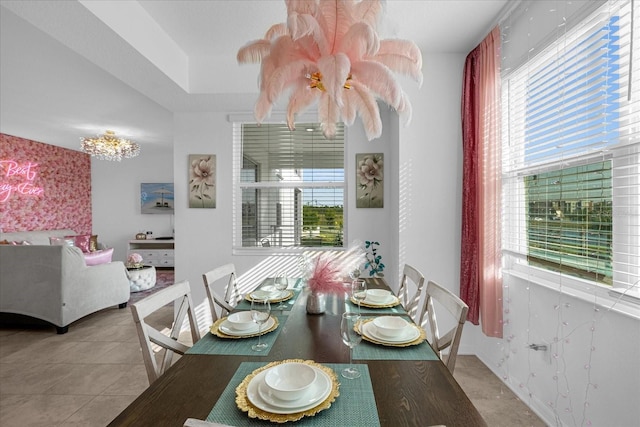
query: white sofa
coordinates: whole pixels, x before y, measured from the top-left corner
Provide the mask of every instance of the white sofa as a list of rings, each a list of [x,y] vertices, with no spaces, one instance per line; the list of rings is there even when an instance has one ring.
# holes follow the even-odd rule
[[[62,237],[75,234],[71,229],[12,233],[0,233],[0,241],[20,242],[29,241],[30,245],[0,245],[0,313],[11,313],[29,316],[49,322],[56,326],[58,334],[66,333],[71,323],[91,313],[113,306],[125,307],[130,297],[130,289],[124,264],[119,261],[90,266],[86,265],[84,254],[79,248],[65,245],[56,246],[49,245],[49,236]]]

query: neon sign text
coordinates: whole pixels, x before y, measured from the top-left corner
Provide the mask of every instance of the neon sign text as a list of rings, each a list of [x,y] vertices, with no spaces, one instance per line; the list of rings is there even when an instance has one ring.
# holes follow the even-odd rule
[[[44,189],[35,185],[33,181],[37,178],[37,170],[38,164],[30,162],[20,164],[13,160],[0,160],[0,168],[3,172],[3,180],[0,184],[0,203],[5,202],[10,198],[12,194],[16,194],[35,197],[43,195]],[[23,182],[13,183],[9,180],[15,181],[21,177]]]

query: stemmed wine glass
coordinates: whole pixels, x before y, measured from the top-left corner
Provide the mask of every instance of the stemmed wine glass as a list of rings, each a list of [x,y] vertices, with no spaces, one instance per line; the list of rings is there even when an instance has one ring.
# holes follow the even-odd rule
[[[349,275],[352,280],[358,279],[360,277],[361,273],[360,269],[357,267],[355,268],[349,272]]]
[[[260,299],[252,298],[251,303],[251,316],[254,322],[258,324],[258,343],[251,346],[252,350],[259,352],[264,350],[268,347],[268,343],[261,343],[261,331],[262,325],[270,318],[270,314],[271,310],[270,303],[268,298],[264,299]]]
[[[358,314],[360,315],[361,306],[361,302],[365,300],[366,296],[366,292],[367,288],[365,280],[356,278],[352,282],[351,291],[351,295],[352,299],[356,301],[358,306]]]
[[[351,379],[359,378],[361,374],[357,368],[352,363],[352,358],[353,348],[359,344],[362,339],[361,335],[355,331],[355,327],[361,318],[359,314],[350,312],[346,312],[342,314],[341,327],[341,334],[344,344],[349,347],[349,366],[342,370],[341,374],[344,378]]]
[[[279,298],[282,298],[282,292],[288,288],[288,280],[287,276],[285,272],[281,272],[275,277],[274,284],[275,288],[280,292]],[[283,304],[283,301],[281,301],[275,308],[279,310],[286,308],[286,304]]]

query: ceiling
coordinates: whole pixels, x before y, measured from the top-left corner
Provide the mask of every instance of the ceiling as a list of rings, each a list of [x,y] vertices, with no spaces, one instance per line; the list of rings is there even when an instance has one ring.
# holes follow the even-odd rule
[[[0,0],[0,132],[73,149],[79,149],[79,138],[110,130],[140,142],[142,148],[171,147],[173,138],[173,112],[190,111],[245,111],[256,100],[259,65],[237,65],[236,51],[247,42],[261,38],[270,26],[287,20],[284,0],[126,0]],[[402,38],[416,42],[426,58],[429,53],[467,53],[475,47],[497,20],[508,0],[387,0],[379,32],[380,38]],[[427,57],[422,68],[429,66]]]

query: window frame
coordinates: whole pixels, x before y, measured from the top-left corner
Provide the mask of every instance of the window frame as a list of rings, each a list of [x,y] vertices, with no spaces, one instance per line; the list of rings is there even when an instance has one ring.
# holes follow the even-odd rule
[[[232,114],[227,117],[233,128],[233,168],[232,178],[233,182],[232,245],[232,255],[283,255],[300,254],[311,251],[341,251],[346,249],[348,228],[346,219],[347,215],[348,186],[347,151],[348,127],[344,125],[343,169],[344,177],[341,182],[311,181],[297,183],[268,181],[250,183],[241,181],[240,176],[243,162],[242,141],[242,125],[251,124],[256,124],[255,118],[249,114]],[[285,247],[273,246],[263,247],[259,246],[251,247],[241,246],[243,241],[242,230],[242,188],[268,189],[272,188],[289,189],[296,191],[311,188],[338,188],[342,190],[343,209],[342,238],[342,246],[295,246]],[[269,119],[264,121],[263,124],[282,124],[286,118],[283,114],[273,113]],[[317,117],[307,114],[297,116],[296,123],[317,123]],[[302,221],[302,204],[300,217]]]
[[[640,269],[632,266],[621,272],[616,268],[616,263],[624,263],[620,259],[616,259],[620,252],[619,246],[630,245],[640,237],[640,226],[638,222],[638,210],[640,210],[640,195],[625,195],[631,201],[616,203],[616,198],[624,185],[616,185],[616,181],[621,180],[617,173],[619,163],[640,162],[640,148],[637,139],[637,122],[635,131],[626,123],[628,134],[619,139],[617,143],[596,151],[576,155],[566,158],[561,155],[545,163],[525,164],[526,155],[524,151],[526,144],[519,142],[523,150],[518,156],[503,159],[503,269],[504,273],[561,292],[567,293],[596,304],[602,304],[603,301],[614,302],[613,307],[624,313],[639,317],[640,313],[637,306],[640,302],[640,281],[633,281]],[[532,265],[528,261],[527,212],[524,177],[553,170],[561,170],[596,162],[608,161],[612,161],[612,178],[613,240],[611,245],[613,270],[613,286]],[[503,134],[503,147],[507,150],[511,144],[510,137],[519,130],[512,132],[512,112],[509,107],[510,88],[511,78],[531,63],[527,62],[516,69],[504,72],[502,76]],[[631,101],[629,105],[623,104],[630,112],[625,118],[637,118],[639,113],[633,102],[637,105],[638,101]],[[578,35],[578,31],[570,30],[564,36],[569,40],[587,36],[585,31]],[[543,49],[540,56],[533,56],[529,61],[535,61],[539,64],[546,60],[545,55],[551,55]],[[626,205],[632,205],[626,216],[621,210],[630,208]],[[630,254],[631,259],[638,258],[638,254]],[[562,42],[561,36],[553,44]],[[638,37],[637,33],[634,38],[634,44]],[[634,65],[634,73],[639,68]],[[620,239],[626,239],[622,244]]]

